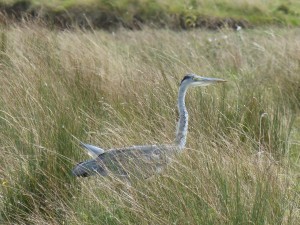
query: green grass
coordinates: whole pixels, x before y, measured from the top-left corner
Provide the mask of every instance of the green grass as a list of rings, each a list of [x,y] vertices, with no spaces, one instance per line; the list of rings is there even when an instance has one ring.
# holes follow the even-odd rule
[[[197,30],[186,32],[146,29],[142,31],[119,30],[113,33],[101,31],[85,32],[79,30],[67,31],[53,31],[26,22],[21,26],[16,25],[1,30],[0,79],[0,196],[0,224],[297,224],[300,218],[299,209],[300,194],[299,177],[299,107],[300,103],[299,86],[299,30],[274,28],[235,32],[226,29],[216,32]],[[189,72],[227,79],[227,84],[189,90],[186,101],[190,117],[190,124],[186,150],[161,174],[146,180],[135,180],[129,185],[113,178],[92,177],[85,179],[71,177],[70,171],[76,163],[87,158],[72,135],[85,142],[101,146],[106,149],[131,145],[159,143],[170,143],[174,138],[177,116],[176,102],[178,85],[183,75]]]
[[[29,11],[35,11],[39,19],[44,19],[48,23],[60,24],[62,26],[71,26],[75,24],[80,26],[108,28],[118,26],[123,26],[134,29],[139,28],[146,24],[154,27],[183,28],[187,29],[195,27],[204,27],[216,29],[225,24],[231,27],[238,25],[248,27],[266,25],[299,26],[300,8],[300,3],[296,0],[291,0],[287,1],[283,0],[271,1],[273,0],[262,1],[256,0],[252,1],[234,0],[217,0],[213,1],[205,0],[176,1],[170,0],[114,0],[110,1],[104,0],[87,0],[83,1],[75,0],[53,0],[49,1],[41,0],[27,0],[23,1],[15,0],[5,0],[2,5],[12,6],[15,11],[22,9]],[[27,2],[27,4],[20,4],[14,7],[13,5],[20,2]]]

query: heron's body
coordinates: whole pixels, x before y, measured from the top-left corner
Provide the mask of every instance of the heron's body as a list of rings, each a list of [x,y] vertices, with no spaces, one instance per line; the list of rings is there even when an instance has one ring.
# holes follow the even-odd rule
[[[160,172],[163,167],[170,162],[172,157],[178,150],[178,146],[164,145],[146,145],[142,146],[133,146],[125,148],[115,149],[108,150],[94,159],[88,160],[84,162],[85,167],[91,168],[85,172],[87,173],[82,173],[81,176],[88,176],[94,174],[99,174],[105,176],[111,174],[109,173],[119,176],[127,176],[132,175],[146,178],[156,173]]]
[[[88,176],[96,174],[105,176],[111,173],[121,176],[129,176],[132,174],[144,177],[148,177],[153,174],[161,171],[162,168],[169,163],[176,153],[180,152],[185,148],[188,126],[188,113],[185,104],[185,97],[187,89],[192,86],[204,86],[219,82],[225,82],[225,80],[214,78],[205,78],[192,74],[188,74],[183,79],[179,88],[178,104],[179,116],[175,142],[171,145],[150,145],[134,146],[117,149],[113,149],[105,151],[98,147],[82,143],[83,147],[88,150],[91,154],[97,156],[93,159],[79,163],[72,171],[75,176]]]

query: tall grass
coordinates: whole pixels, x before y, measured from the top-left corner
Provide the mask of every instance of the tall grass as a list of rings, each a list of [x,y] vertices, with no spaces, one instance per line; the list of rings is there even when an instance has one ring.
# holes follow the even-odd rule
[[[275,29],[234,32],[227,30],[212,32],[201,30],[177,33],[168,30],[118,31],[111,33],[100,31],[89,32],[79,31],[51,31],[32,24],[25,24],[1,30],[0,83],[0,137],[1,223],[34,224],[295,224],[300,220],[299,207],[299,134],[300,77],[299,56],[300,44],[298,30]],[[92,177],[85,179],[71,177],[70,171],[76,163],[87,158],[72,135],[86,142],[101,146],[106,149],[139,144],[170,143],[174,138],[177,115],[176,102],[178,85],[182,76],[188,72],[227,79],[228,83],[222,86],[190,90],[186,99],[190,118],[190,124],[186,151],[181,155],[161,174],[146,180],[133,180],[130,185],[113,178]]]

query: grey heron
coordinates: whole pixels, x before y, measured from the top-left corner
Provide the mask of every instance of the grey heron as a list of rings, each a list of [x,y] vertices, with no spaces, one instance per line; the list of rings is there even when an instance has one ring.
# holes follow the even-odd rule
[[[124,176],[128,177],[134,171],[144,177],[150,176],[161,171],[163,167],[169,163],[174,155],[183,151],[185,147],[188,128],[188,113],[185,104],[185,98],[188,87],[203,86],[207,86],[216,83],[226,82],[223,79],[202,77],[194,74],[187,74],[182,80],[179,89],[178,101],[179,119],[177,126],[176,137],[174,143],[169,145],[148,145],[134,146],[117,149],[111,149],[106,151],[101,148],[81,142],[81,146],[87,150],[89,154],[94,155],[93,159],[88,160],[78,163],[72,171],[73,175],[85,177],[97,174],[105,176],[111,173],[115,175]]]

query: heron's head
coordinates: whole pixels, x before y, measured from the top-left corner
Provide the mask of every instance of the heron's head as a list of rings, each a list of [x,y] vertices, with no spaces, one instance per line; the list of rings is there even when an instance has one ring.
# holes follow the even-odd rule
[[[211,78],[203,77],[193,74],[188,74],[182,79],[181,84],[181,85],[190,86],[206,86],[217,83],[225,82],[227,81],[222,79],[216,78]]]

